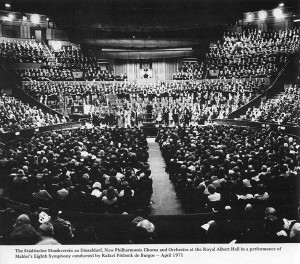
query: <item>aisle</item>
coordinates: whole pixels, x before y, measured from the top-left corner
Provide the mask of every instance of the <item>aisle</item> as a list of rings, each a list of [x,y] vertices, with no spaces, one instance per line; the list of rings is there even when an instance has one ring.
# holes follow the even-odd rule
[[[162,156],[160,151],[159,144],[154,141],[154,138],[148,138],[149,154],[149,160],[150,168],[152,172],[153,184],[153,194],[151,200],[152,201],[151,208],[151,215],[175,215],[184,214],[180,201],[176,197],[174,186],[169,180],[169,175],[165,171],[165,163]]]

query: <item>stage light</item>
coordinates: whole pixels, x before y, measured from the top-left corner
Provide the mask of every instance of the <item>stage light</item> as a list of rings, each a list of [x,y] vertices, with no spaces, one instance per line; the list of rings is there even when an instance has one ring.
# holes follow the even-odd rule
[[[34,24],[38,24],[40,21],[40,16],[36,14],[34,14],[31,16],[31,20]]]
[[[27,19],[27,16],[23,16],[23,21],[27,21],[28,17]]]
[[[267,12],[263,10],[261,11],[259,11],[258,16],[260,20],[265,20],[267,16]]]
[[[11,8],[11,5],[9,3],[5,3],[5,8]]]
[[[280,3],[279,5],[280,7],[284,7],[284,3]]]
[[[246,18],[247,22],[252,22],[254,18],[254,14],[252,13],[247,13]]]
[[[49,18],[46,18],[47,23],[49,20]]]
[[[284,18],[284,15],[282,9],[278,8],[277,8],[273,10],[273,14],[276,19],[280,19]]]

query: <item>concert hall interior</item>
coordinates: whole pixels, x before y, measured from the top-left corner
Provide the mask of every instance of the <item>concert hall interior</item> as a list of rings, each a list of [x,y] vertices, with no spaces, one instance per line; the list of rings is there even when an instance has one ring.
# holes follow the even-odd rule
[[[0,0],[0,245],[71,244],[171,244],[195,243],[199,244],[232,243],[299,243],[300,225],[299,179],[300,175],[300,9],[298,0],[83,0]]]

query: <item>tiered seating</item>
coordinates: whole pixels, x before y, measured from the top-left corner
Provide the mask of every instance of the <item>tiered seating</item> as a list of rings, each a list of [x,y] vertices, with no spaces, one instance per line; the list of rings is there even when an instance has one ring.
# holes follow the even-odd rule
[[[56,124],[61,123],[65,123],[66,121],[65,117],[60,118],[56,115],[52,115],[47,113],[43,113],[42,110],[35,107],[31,107],[14,98],[1,93],[0,102],[0,132],[2,133],[16,131],[14,130],[30,129],[38,127]]]
[[[11,159],[15,161],[13,165],[5,164],[11,169],[9,179],[9,191],[10,197],[18,201],[26,202],[48,207],[55,204],[68,211],[102,212],[119,213],[125,212],[134,213],[138,208],[147,209],[152,192],[151,172],[147,163],[148,158],[146,137],[142,129],[108,128],[95,128],[91,130],[83,129],[52,132],[48,132],[41,135],[35,135],[25,140],[23,145],[14,146],[7,152],[3,153],[2,158]],[[14,156],[17,151],[19,158],[14,160]]]
[[[170,124],[188,122],[197,122],[201,119],[202,121],[218,117],[225,118],[231,112],[247,102],[263,89],[264,85],[263,81],[258,80],[244,81],[240,80],[222,81],[207,81],[176,83],[163,83],[159,85],[140,85],[128,83],[84,82],[38,82],[26,83],[23,87],[26,93],[27,93],[42,103],[51,106],[57,106],[61,96],[67,97],[67,104],[71,105],[75,102],[82,104],[89,104],[95,106],[95,111],[100,115],[109,112],[113,112],[115,120],[119,125],[124,124],[124,121],[117,122],[118,116],[122,116],[123,110],[133,111],[131,119],[137,119],[134,115],[143,115],[147,112],[146,107],[149,102],[153,105],[153,116],[159,123]],[[106,106],[106,97],[110,94],[117,94],[118,100],[119,112]],[[185,114],[190,117],[184,118]],[[131,125],[130,121],[125,123]],[[175,120],[173,117],[175,112]]]
[[[203,63],[200,63],[200,64],[196,61],[194,62],[184,62],[182,68],[178,69],[178,71],[177,72],[173,74],[173,80],[195,80],[204,79],[205,75],[204,77]]]
[[[299,139],[290,136],[286,136],[278,132],[237,127],[217,126],[211,126],[195,127],[191,126],[160,130],[157,139],[159,143],[170,174],[170,178],[175,184],[177,194],[190,212],[216,211],[229,205],[234,212],[244,209],[246,204],[250,203],[255,206],[274,206],[282,204],[297,204],[297,164],[299,144]]]
[[[4,58],[11,62],[26,63],[26,62],[31,63],[38,62],[43,63],[47,62],[47,57],[45,53],[44,55],[43,49],[43,45],[32,41],[25,41],[13,40],[1,39],[0,42],[0,58]]]
[[[263,32],[259,30],[254,30],[241,34],[225,34],[223,40],[216,43],[211,47],[206,60],[206,71],[218,71],[218,78],[233,78],[256,77],[273,77],[284,66],[288,59],[289,54],[292,54],[298,51],[300,46],[299,41],[299,28],[295,29],[281,30],[277,32]]]
[[[285,125],[300,126],[300,89],[298,85],[291,85],[286,88],[284,93],[280,95],[278,99],[271,99],[266,102],[262,102],[258,108],[248,109],[247,113],[241,118],[248,120],[262,122],[266,122],[275,123],[281,125]]]
[[[26,69],[16,69],[16,73],[21,77],[23,81],[33,80],[40,81],[69,81],[74,80],[74,77],[71,70],[63,68],[51,67],[42,67],[44,68]]]
[[[127,77],[126,73],[119,73],[115,74],[113,71],[105,70],[101,69],[97,62],[97,58],[92,55],[86,55],[79,49],[75,46],[66,46],[68,47],[63,47],[59,50],[54,51],[55,56],[58,64],[61,68],[77,71],[82,71],[83,73],[82,79],[89,81],[124,81]]]

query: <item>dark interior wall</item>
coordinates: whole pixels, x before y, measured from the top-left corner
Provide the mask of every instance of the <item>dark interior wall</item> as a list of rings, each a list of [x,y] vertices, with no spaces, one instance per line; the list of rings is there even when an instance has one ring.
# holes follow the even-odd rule
[[[2,35],[3,37],[16,38],[20,38],[21,34],[20,30],[20,26],[5,25],[0,25],[1,26],[2,26]]]

